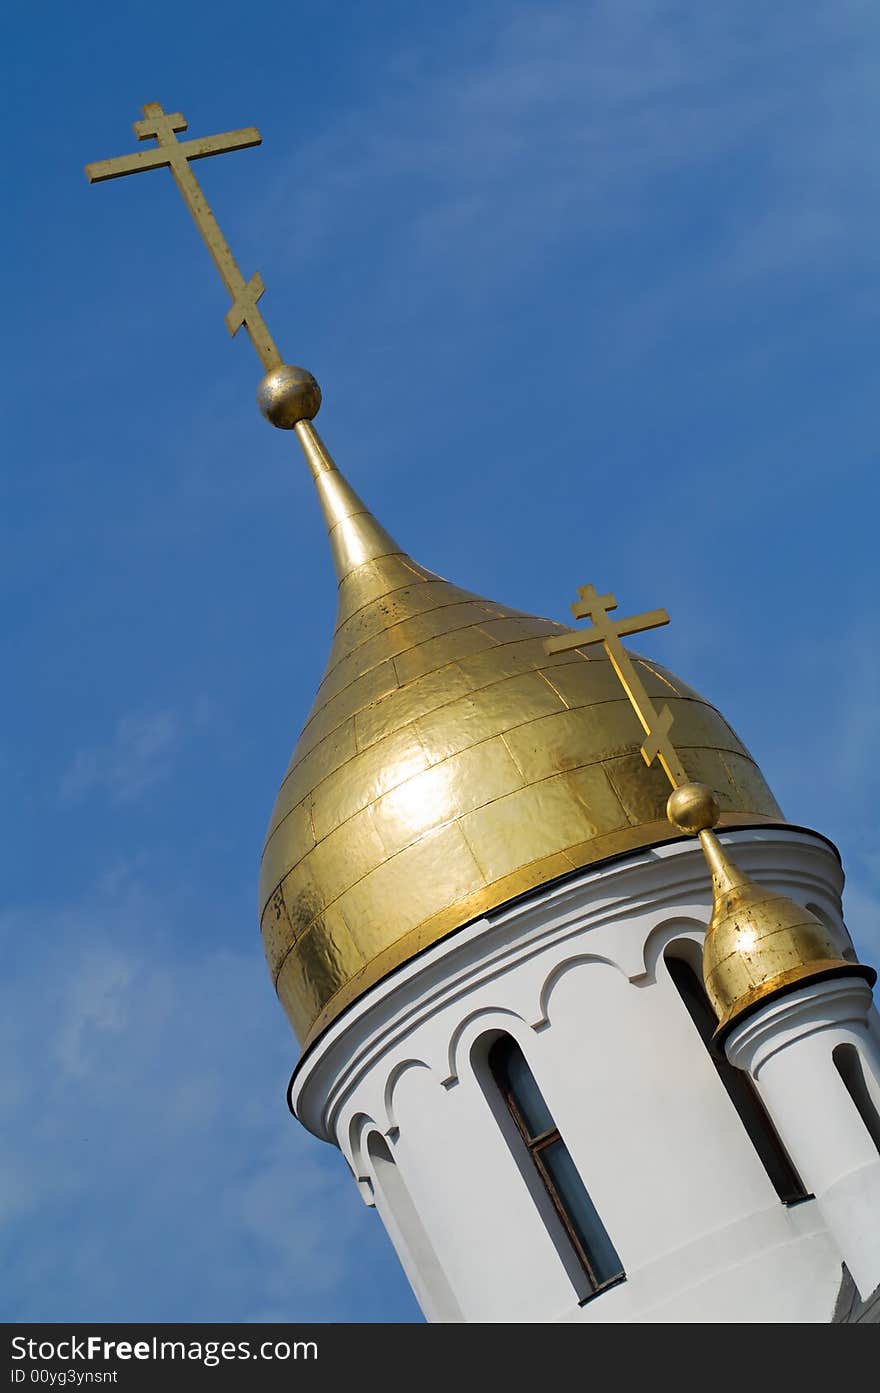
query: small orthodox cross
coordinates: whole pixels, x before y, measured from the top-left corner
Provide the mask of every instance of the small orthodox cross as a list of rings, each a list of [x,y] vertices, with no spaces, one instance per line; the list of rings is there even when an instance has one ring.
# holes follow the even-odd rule
[[[259,273],[245,281],[190,166],[191,161],[239,149],[251,148],[262,143],[259,131],[252,127],[196,140],[178,141],[176,133],[187,130],[187,122],[180,113],[167,114],[159,103],[146,103],[142,108],[145,119],[134,123],[134,131],[139,140],[156,139],[157,146],[133,154],[89,164],[85,171],[91,184],[151,169],[169,167],[213,259],[233,303],[225,318],[230,334],[234,335],[240,326],[244,326],[265,369],[280,366],[282,359],[257,304],[265,289]]]
[[[545,652],[557,653],[598,643],[602,643],[646,736],[641,752],[647,766],[657,758],[674,790],[690,780],[669,737],[673,716],[666,704],[657,712],[621,640],[621,636],[648,630],[670,623],[666,610],[658,609],[629,618],[615,621],[609,619],[609,612],[617,608],[617,601],[612,594],[599,595],[592,584],[578,590],[579,602],[570,606],[575,619],[590,617],[592,627],[547,639],[544,644]]]

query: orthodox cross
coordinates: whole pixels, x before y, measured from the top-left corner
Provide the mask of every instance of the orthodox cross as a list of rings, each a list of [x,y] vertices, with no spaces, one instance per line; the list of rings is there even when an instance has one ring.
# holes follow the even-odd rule
[[[592,584],[578,590],[579,602],[570,606],[575,619],[590,617],[592,627],[547,639],[544,644],[546,653],[557,653],[601,642],[645,733],[646,738],[640,751],[647,765],[658,759],[673,789],[689,782],[689,778],[669,737],[673,717],[667,704],[657,711],[621,641],[621,636],[648,630],[670,623],[666,610],[657,609],[627,619],[609,620],[609,612],[617,608],[617,601],[612,594],[599,595]]]
[[[138,140],[156,139],[157,147],[87,165],[85,171],[91,184],[151,169],[169,167],[211,255],[233,303],[224,320],[232,336],[243,324],[265,369],[281,365],[282,359],[257,304],[265,289],[262,279],[258,273],[245,281],[190,166],[191,161],[239,149],[251,148],[261,143],[260,131],[251,127],[197,140],[178,141],[176,133],[187,130],[187,122],[180,113],[166,114],[160,102],[142,105],[144,119],[133,124]]]

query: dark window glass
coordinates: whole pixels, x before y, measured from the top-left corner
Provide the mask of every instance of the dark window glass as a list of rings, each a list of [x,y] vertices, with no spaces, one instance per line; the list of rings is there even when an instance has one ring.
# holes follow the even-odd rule
[[[836,1045],[832,1052],[833,1061],[868,1132],[876,1147],[880,1152],[880,1115],[872,1100],[865,1078],[862,1062],[857,1048],[848,1042]]]
[[[500,1061],[503,1053],[504,1073],[507,1089],[516,1101],[519,1122],[527,1140],[533,1141],[554,1130],[554,1122],[523,1054],[511,1039],[503,1052],[499,1050],[498,1057]]]
[[[687,961],[668,955],[666,961],[670,975],[711,1057],[719,1076],[780,1199],[786,1204],[793,1204],[812,1197],[806,1189],[779,1137],[748,1075],[731,1064],[724,1055],[712,1049],[712,1037],[717,1025],[717,1018],[698,975]]]
[[[549,1197],[588,1280],[590,1293],[594,1294],[623,1279],[625,1275],[620,1260],[549,1111],[523,1054],[513,1039],[501,1036],[490,1049],[489,1060],[491,1071],[507,1104],[520,1135],[543,1182]]]

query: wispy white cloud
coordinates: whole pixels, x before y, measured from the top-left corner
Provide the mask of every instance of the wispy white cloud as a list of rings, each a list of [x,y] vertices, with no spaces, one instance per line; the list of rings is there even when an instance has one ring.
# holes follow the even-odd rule
[[[560,237],[587,235],[590,241],[627,232],[662,192],[694,210],[694,197],[682,192],[681,178],[714,175],[741,189],[742,199],[729,202],[730,224],[716,230],[713,266],[735,283],[746,277],[784,275],[872,244],[865,227],[880,220],[880,170],[861,134],[879,123],[880,93],[876,80],[880,21],[875,10],[854,0],[803,7],[785,2],[750,17],[735,7],[681,5],[677,0],[606,0],[590,6],[568,3],[504,7],[490,41],[469,45],[466,32],[438,64],[428,45],[388,56],[385,81],[373,86],[368,120],[356,103],[342,108],[305,149],[298,130],[285,174],[255,218],[286,247],[297,246],[296,272],[348,233],[353,217],[367,227],[391,205],[399,235],[390,239],[387,264],[374,267],[377,279],[405,279],[408,300],[420,298],[416,264],[430,261],[432,286],[445,268],[475,285],[518,271]]]
[[[288,1114],[283,1089],[297,1050],[278,1013],[259,949],[240,953],[191,945],[184,936],[182,915],[132,878],[94,892],[78,907],[30,906],[0,918],[0,941],[7,966],[0,989],[0,1039],[5,1063],[0,1091],[0,1201],[5,1257],[0,1260],[0,1304],[9,1320],[271,1319],[371,1318],[372,1305],[348,1309],[360,1264],[368,1262],[403,1287],[375,1216],[363,1208],[338,1153],[308,1136]],[[47,922],[53,927],[44,952],[34,956],[21,950]]]
[[[170,775],[181,740],[181,720],[175,712],[166,710],[150,713],[125,715],[118,720],[112,738],[106,743],[77,751],[62,779],[59,793],[63,802],[74,802],[95,791],[104,791],[114,803],[133,802]]]

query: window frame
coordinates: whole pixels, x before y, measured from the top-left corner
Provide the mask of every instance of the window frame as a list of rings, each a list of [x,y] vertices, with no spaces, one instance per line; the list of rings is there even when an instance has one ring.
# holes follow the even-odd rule
[[[534,1165],[558,1219],[590,1287],[589,1294],[579,1300],[580,1306],[626,1279],[626,1272],[609,1234],[608,1240],[620,1264],[620,1271],[601,1281],[565,1204],[542,1157],[541,1153],[557,1142],[569,1151],[556,1124],[536,1136],[531,1135],[523,1113],[509,1079],[509,1072],[506,1066],[498,1067],[497,1060],[502,1047],[510,1056],[514,1050],[519,1052],[539,1094],[544,1102],[531,1068],[518,1042],[510,1034],[499,1034],[489,1047],[487,1059],[490,1074],[506,1105],[524,1147]],[[605,1227],[597,1212],[597,1220]],[[552,1117],[545,1101],[548,1116]]]
[[[681,942],[673,942],[664,950],[663,957],[668,976],[694,1027],[739,1118],[745,1133],[780,1203],[789,1208],[816,1198],[807,1188],[785,1146],[751,1077],[730,1063],[725,1053],[714,1044],[713,1039],[717,1018],[706,991],[701,969],[697,969],[690,953],[682,950]]]

